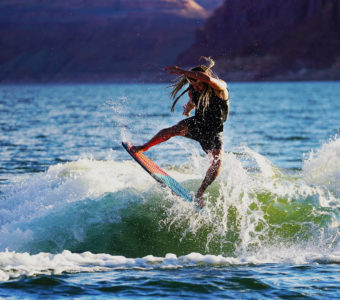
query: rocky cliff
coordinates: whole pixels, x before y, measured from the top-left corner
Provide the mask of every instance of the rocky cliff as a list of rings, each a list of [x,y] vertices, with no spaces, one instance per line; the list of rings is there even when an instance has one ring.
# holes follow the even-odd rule
[[[173,63],[179,53],[190,46],[193,41],[194,33],[197,27],[202,25],[209,12],[193,0],[57,0],[3,0],[0,4],[0,81],[26,80],[41,81],[59,80],[63,81],[76,80],[113,80],[141,78],[147,80],[153,75],[153,80],[158,80],[158,73],[163,74],[162,69],[165,65]]]
[[[176,62],[181,65],[193,66],[201,55],[212,56],[217,60],[218,71],[229,80],[276,80],[299,79],[340,79],[340,0],[224,0],[152,0],[1,0],[0,5],[0,82],[13,81],[85,81],[126,80],[135,79],[149,81],[165,81],[163,66]]]
[[[233,0],[225,0],[224,5],[207,20],[203,28],[197,31],[195,42],[189,49],[180,55],[177,62],[180,64],[189,65],[195,64],[201,55],[212,56],[218,61],[219,71],[229,78],[236,80],[281,79],[340,79],[340,1],[336,0],[260,0],[256,1],[248,0],[237,1]]]

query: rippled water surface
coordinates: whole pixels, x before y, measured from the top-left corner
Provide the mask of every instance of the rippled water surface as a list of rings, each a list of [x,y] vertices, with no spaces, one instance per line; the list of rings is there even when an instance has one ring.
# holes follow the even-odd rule
[[[340,239],[340,139],[337,135],[340,129],[340,82],[301,82],[297,83],[230,83],[230,115],[223,134],[224,144],[223,167],[217,180],[207,189],[205,213],[198,213],[190,203],[186,203],[158,185],[148,174],[133,161],[121,146],[121,141],[127,139],[136,144],[144,142],[159,130],[182,120],[181,107],[186,101],[181,100],[173,114],[169,112],[171,104],[165,84],[143,84],[1,85],[0,91],[0,297],[27,298],[141,298],[162,297],[193,298],[315,298],[340,298]],[[197,190],[209,164],[209,159],[195,142],[178,137],[149,150],[146,154],[191,191]]]

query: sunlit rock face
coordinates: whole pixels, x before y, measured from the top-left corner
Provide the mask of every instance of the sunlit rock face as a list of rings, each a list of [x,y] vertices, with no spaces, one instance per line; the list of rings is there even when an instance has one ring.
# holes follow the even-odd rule
[[[223,5],[224,1],[225,0],[195,0],[195,2],[196,2],[207,10],[213,10]]]
[[[207,11],[193,0],[145,0],[147,1],[141,0],[137,0],[133,1],[117,1],[121,10],[127,9],[128,10],[138,10],[139,12],[162,13],[172,14],[187,17],[203,17],[203,18],[207,16]]]

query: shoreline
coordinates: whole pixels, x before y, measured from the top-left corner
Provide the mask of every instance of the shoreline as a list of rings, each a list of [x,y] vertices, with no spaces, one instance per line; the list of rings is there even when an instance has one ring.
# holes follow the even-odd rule
[[[34,84],[57,83],[65,84],[70,83],[136,83],[171,83],[175,77],[164,72],[149,72],[147,73],[137,74],[133,76],[129,76],[125,73],[99,74],[70,75],[70,74],[64,76],[60,75],[53,75],[34,77],[12,78],[4,78],[0,79],[0,85],[7,84]],[[218,75],[228,82],[288,82],[311,81],[340,81],[340,68],[331,68],[329,69],[302,69],[295,71],[292,70],[286,71],[280,74],[265,75],[257,71],[232,71],[228,72],[216,70]]]
[[[174,77],[162,72],[147,72],[149,73],[137,74],[133,76],[129,76],[125,73],[107,74],[103,74],[67,75],[63,76],[59,75],[41,76],[37,78],[28,77],[20,78],[4,78],[0,79],[0,85],[13,84],[66,84],[89,83],[118,83],[122,84],[127,83],[152,83],[156,84],[171,83]],[[340,81],[340,69],[330,68],[332,69],[303,69],[296,71],[287,71],[281,74],[274,74],[270,76],[261,74],[261,72],[253,71],[236,71],[226,72],[222,71],[218,72],[219,76],[228,82],[278,82],[329,81]]]

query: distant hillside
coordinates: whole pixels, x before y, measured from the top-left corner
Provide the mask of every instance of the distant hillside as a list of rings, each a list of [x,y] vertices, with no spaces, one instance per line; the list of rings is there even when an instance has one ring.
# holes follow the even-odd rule
[[[173,63],[179,53],[188,48],[193,41],[195,31],[209,15],[209,11],[192,0],[51,0],[1,0],[0,5],[0,81],[19,81],[23,80],[42,81],[59,80],[64,81],[73,80],[118,80],[130,78],[134,79],[149,80],[152,75],[154,80],[158,80],[158,76],[163,74],[162,70],[165,65]]]
[[[227,78],[235,80],[292,79],[340,79],[340,0],[264,0],[260,1],[246,0],[225,0],[224,5],[213,14],[206,22],[203,28],[197,31],[195,42],[191,47],[180,55],[177,64],[192,65],[197,63],[197,58],[202,55],[213,56],[217,60],[220,73]]]

